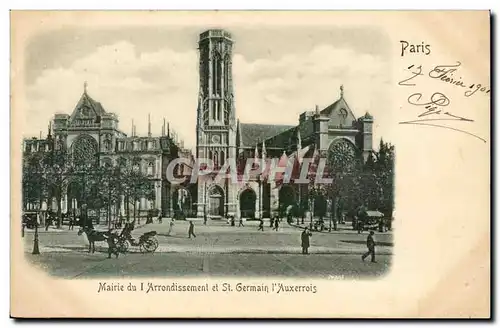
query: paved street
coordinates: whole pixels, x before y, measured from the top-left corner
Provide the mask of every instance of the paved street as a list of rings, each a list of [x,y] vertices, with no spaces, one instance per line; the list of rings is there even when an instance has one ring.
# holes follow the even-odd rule
[[[264,232],[257,230],[258,222],[247,222],[244,227],[231,227],[223,221],[210,221],[206,227],[201,221],[195,221],[196,238],[187,238],[188,223],[184,221],[176,221],[172,235],[167,237],[169,220],[164,220],[162,224],[155,223],[140,227],[132,232],[135,238],[147,231],[154,230],[158,232],[157,238],[160,244],[155,254],[141,254],[137,247],[131,247],[129,253],[120,255],[118,259],[107,259],[107,244],[103,242],[96,242],[96,254],[87,254],[88,244],[85,236],[77,236],[77,229],[69,232],[66,227],[60,230],[41,231],[39,235],[41,255],[32,255],[33,239],[33,231],[27,231],[24,239],[26,255],[33,263],[46,269],[52,274],[69,278],[116,276],[120,277],[131,276],[230,275],[251,275],[346,277],[378,276],[384,274],[390,266],[392,251],[392,233],[376,233],[377,249],[377,263],[371,263],[368,259],[362,263],[361,256],[366,250],[365,244],[367,233],[359,234],[342,225],[340,231],[329,233],[312,232],[310,255],[301,255],[300,238],[301,229],[283,223],[278,232],[272,231],[267,223]],[[105,226],[96,228],[105,231]]]

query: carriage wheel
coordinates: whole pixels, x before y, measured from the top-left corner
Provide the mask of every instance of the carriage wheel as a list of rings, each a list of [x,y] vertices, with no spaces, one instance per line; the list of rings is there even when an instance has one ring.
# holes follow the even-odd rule
[[[157,249],[159,244],[156,238],[152,237],[144,241],[144,242],[141,246],[141,250],[143,250],[145,252],[153,252]]]
[[[128,250],[129,246],[129,242],[126,240],[120,240],[122,241],[118,241],[117,246],[118,250],[123,253],[126,253]]]

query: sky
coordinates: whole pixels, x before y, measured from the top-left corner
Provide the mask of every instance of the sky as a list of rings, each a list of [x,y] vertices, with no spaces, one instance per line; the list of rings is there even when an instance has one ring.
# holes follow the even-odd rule
[[[32,37],[28,44],[25,62],[26,99],[28,104],[24,136],[38,136],[40,130],[45,135],[49,121],[55,113],[71,114],[83,91],[84,81],[88,81],[88,94],[103,105],[106,111],[117,113],[121,130],[130,135],[132,118],[139,136],[147,133],[148,114],[152,115],[152,135],[159,135],[164,116],[189,149],[195,146],[196,111],[198,88],[198,56],[197,43],[199,34],[205,30],[197,27],[173,28],[156,27],[144,27],[104,29],[63,28]],[[388,52],[388,41],[383,32],[372,29],[349,27],[303,27],[295,25],[269,28],[218,26],[206,26],[226,29],[232,33],[235,42],[233,53],[233,75],[237,118],[243,123],[297,124],[299,114],[318,105],[321,109],[338,100],[340,84],[344,85],[344,97],[356,116],[369,112],[375,117],[374,144],[390,130],[391,121],[386,115],[391,104],[389,94],[391,58]]]

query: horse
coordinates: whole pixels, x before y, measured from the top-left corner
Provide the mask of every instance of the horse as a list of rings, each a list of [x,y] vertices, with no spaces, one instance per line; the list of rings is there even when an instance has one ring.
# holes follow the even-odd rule
[[[80,228],[79,232],[78,230],[78,236],[82,235],[82,233],[85,233],[89,242],[89,253],[94,253],[95,251],[95,242],[98,241],[107,241],[107,233],[94,230],[87,227],[83,228]]]

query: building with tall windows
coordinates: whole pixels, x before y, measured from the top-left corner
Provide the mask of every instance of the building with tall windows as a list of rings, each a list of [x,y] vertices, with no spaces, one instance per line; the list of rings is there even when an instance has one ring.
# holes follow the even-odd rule
[[[326,157],[328,152],[342,153],[344,157],[353,157],[361,153],[365,160],[372,149],[372,134],[373,118],[369,113],[357,118],[344,97],[342,85],[339,93],[331,97],[338,97],[331,105],[321,109],[317,106],[314,110],[301,113],[297,125],[252,124],[240,122],[237,118],[235,99],[238,93],[234,91],[232,69],[233,45],[232,35],[226,30],[214,29],[201,33],[199,37],[199,92],[196,133],[197,137],[196,154],[198,158],[211,158],[215,167],[222,167],[229,158],[236,158],[238,163],[245,163],[247,158],[278,158],[281,163],[300,158],[317,156]],[[287,206],[304,202],[307,198],[307,189],[293,184],[280,184],[275,181],[267,181],[259,176],[243,185],[213,180],[186,187],[196,201],[196,214],[201,217],[206,211],[210,217],[220,217],[240,213],[243,217],[252,218],[270,217]]]
[[[163,120],[161,136],[153,136],[150,118],[148,124],[148,135],[141,136],[137,135],[135,126],[132,121],[131,133],[127,134],[120,129],[118,115],[106,111],[102,104],[92,98],[89,94],[85,82],[84,91],[71,114],[55,114],[49,125],[47,136],[38,138],[25,139],[23,143],[23,154],[25,158],[35,153],[60,151],[67,156],[68,162],[75,166],[109,166],[128,167],[141,172],[147,176],[150,182],[151,192],[137,201],[133,206],[139,214],[143,214],[149,210],[154,209],[166,216],[174,212],[176,204],[170,197],[170,185],[166,178],[164,169],[171,160],[180,157],[190,158],[191,152],[183,147],[183,142],[177,139],[175,133],[171,132],[168,124]],[[74,181],[63,185],[60,205],[54,194],[49,191],[41,202],[37,204],[24,204],[25,207],[35,207],[49,209],[56,211],[61,206],[62,213],[72,212],[81,208],[83,204],[82,184]],[[120,208],[123,216],[126,207],[122,196]]]
[[[246,218],[261,218],[273,215],[289,205],[308,206],[307,186],[280,183],[257,176],[243,184],[235,184],[224,180],[208,179],[191,183],[188,178],[183,184],[171,184],[166,178],[166,168],[171,161],[177,158],[210,158],[216,169],[222,167],[230,159],[243,164],[248,158],[278,158],[280,163],[318,156],[327,158],[333,153],[349,159],[360,155],[365,161],[372,151],[372,134],[373,118],[368,112],[361,116],[356,116],[344,96],[343,87],[332,93],[333,104],[321,109],[317,106],[299,115],[296,125],[259,124],[240,122],[237,117],[232,61],[234,43],[230,32],[219,29],[211,29],[199,34],[199,88],[197,113],[195,155],[182,145],[163,123],[161,136],[152,136],[150,122],[147,136],[137,136],[133,125],[129,136],[118,128],[118,115],[107,112],[101,104],[90,97],[85,87],[82,95],[71,114],[55,114],[52,125],[46,138],[35,138],[24,140],[24,154],[65,149],[74,163],[94,163],[98,161],[100,165],[135,166],[150,177],[152,194],[149,199],[143,198],[138,205],[141,209],[157,209],[168,217],[180,212],[186,217],[202,217],[206,215],[214,219],[239,214]],[[78,192],[69,184],[64,190],[61,205],[63,212],[80,206]]]

